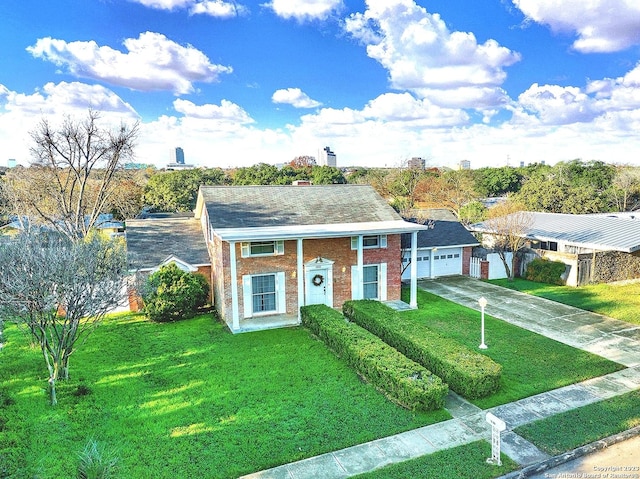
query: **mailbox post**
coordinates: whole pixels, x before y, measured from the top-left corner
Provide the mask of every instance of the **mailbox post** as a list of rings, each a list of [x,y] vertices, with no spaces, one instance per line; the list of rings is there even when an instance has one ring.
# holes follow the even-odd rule
[[[492,457],[487,459],[487,463],[499,466],[501,466],[500,450],[501,446],[501,432],[505,430],[506,426],[505,422],[491,413],[489,411],[486,415],[486,420],[492,427]]]

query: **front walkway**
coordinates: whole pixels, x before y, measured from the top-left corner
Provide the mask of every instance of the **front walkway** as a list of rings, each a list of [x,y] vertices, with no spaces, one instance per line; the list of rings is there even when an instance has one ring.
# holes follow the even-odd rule
[[[640,327],[544,299],[509,290],[467,277],[453,277],[419,282],[420,288],[479,311],[478,298],[485,297],[488,301],[485,313],[572,346],[586,350],[625,365],[627,369],[499,406],[483,411],[453,393],[449,394],[445,406],[453,419],[348,448],[247,475],[240,479],[341,479],[442,450],[480,440],[491,441],[491,431],[485,419],[488,411],[506,422],[507,428],[502,434],[502,451],[523,466],[543,461],[549,457],[513,432],[514,428],[549,416],[632,391],[640,388]],[[490,346],[490,335],[486,341]]]

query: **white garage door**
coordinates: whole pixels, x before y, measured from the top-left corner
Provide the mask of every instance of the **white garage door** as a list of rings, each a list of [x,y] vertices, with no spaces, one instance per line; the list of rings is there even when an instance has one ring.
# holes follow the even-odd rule
[[[431,264],[430,257],[431,250],[418,250],[417,255],[417,278],[429,278],[431,269],[430,262]],[[408,266],[411,255],[410,251],[406,251],[403,260],[403,268],[407,267],[402,274],[402,280],[410,280],[411,276],[411,268],[412,267]]]
[[[438,249],[432,253],[434,264],[434,276],[438,276],[457,275],[462,274],[462,248],[448,248],[446,249]]]

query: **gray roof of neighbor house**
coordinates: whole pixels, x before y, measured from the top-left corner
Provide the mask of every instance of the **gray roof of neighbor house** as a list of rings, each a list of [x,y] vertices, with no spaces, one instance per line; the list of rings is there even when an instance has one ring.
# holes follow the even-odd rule
[[[614,212],[611,216],[599,215],[581,215],[531,212],[532,221],[526,235],[527,238],[544,241],[560,241],[576,246],[604,251],[610,250],[630,253],[640,250],[640,220],[623,217],[616,217]],[[487,221],[470,226],[473,231],[491,232],[490,225]]]
[[[194,266],[211,264],[206,243],[199,220],[192,216],[188,217],[180,216],[149,217],[145,219],[132,219],[126,221],[127,259],[130,269],[150,269],[158,266],[168,257],[173,255]]]
[[[369,185],[323,185],[319,186],[201,186],[196,209],[196,218],[202,214],[202,209],[206,208],[210,224],[216,235],[226,241],[245,241],[270,238],[274,239],[330,237],[365,234],[401,233],[425,228],[419,225],[405,222],[395,210]]]
[[[420,211],[420,219],[412,218],[408,220],[420,223],[427,223],[430,227],[430,229],[419,231],[417,237],[418,241],[417,248],[428,248],[452,246],[475,246],[480,244],[476,238],[465,228],[451,211],[443,208],[435,208],[431,209]],[[402,234],[402,247],[406,248],[410,247],[410,234]]]

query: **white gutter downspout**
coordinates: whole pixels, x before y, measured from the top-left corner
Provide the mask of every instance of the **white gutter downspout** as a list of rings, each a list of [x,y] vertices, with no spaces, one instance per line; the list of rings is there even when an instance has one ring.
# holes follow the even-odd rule
[[[411,232],[411,268],[410,291],[410,307],[416,310],[417,306],[417,231]]]
[[[230,264],[231,286],[232,312],[232,330],[237,332],[240,328],[239,323],[239,308],[238,293],[237,276],[236,253],[236,242],[233,241],[229,243],[230,247]]]

